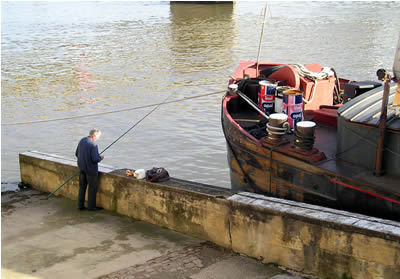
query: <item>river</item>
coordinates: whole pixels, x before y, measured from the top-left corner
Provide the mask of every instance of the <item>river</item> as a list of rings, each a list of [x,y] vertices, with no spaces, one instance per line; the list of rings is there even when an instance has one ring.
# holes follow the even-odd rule
[[[1,122],[1,173],[2,191],[16,190],[20,180],[18,158],[19,153],[32,150],[73,158],[77,142],[95,126],[103,132],[98,142],[99,150],[103,150],[153,108],[146,108],[108,114],[101,113],[161,102],[167,99],[172,100],[225,90],[229,77],[241,60],[256,60],[261,28],[263,2],[237,2],[233,4],[172,4],[166,2],[2,2],[1,3]],[[400,2],[282,2],[272,1],[270,7],[262,44],[261,60],[285,63],[316,63],[334,68],[340,76],[356,80],[376,80],[376,70],[380,68],[391,70],[400,28]],[[167,168],[171,176],[228,188],[230,184],[225,142],[220,123],[221,94],[161,106],[104,153],[104,164],[120,168],[149,169],[154,166]],[[100,114],[96,116],[14,125],[9,124],[56,119],[88,114]]]

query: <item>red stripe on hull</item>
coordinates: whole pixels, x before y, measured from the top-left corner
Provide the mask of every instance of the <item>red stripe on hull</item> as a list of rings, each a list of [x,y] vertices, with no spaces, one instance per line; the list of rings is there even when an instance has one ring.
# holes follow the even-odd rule
[[[352,186],[348,184],[332,179],[329,180],[332,182],[341,185],[345,187],[351,188],[351,189],[359,191],[381,199],[387,200],[394,203],[399,204],[400,204],[400,202],[377,194],[363,190],[354,186]]]

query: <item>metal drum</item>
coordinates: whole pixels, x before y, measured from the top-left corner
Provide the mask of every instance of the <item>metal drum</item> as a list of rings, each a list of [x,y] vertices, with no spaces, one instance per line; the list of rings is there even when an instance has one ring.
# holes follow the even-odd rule
[[[277,85],[272,83],[268,81],[260,81],[259,83],[260,87],[259,98],[259,106],[264,112],[264,113],[268,115],[274,113],[275,109],[275,97],[276,87]]]
[[[283,92],[283,112],[287,114],[288,118],[288,121],[291,129],[295,130],[296,128],[296,123],[299,122],[303,120],[303,107],[302,92],[297,90],[287,90]]]

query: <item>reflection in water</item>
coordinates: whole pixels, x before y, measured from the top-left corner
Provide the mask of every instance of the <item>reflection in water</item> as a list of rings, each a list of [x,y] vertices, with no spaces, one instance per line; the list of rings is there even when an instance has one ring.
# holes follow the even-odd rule
[[[171,17],[171,21],[177,24],[184,24],[189,22],[198,21],[211,21],[220,19],[224,20],[227,19],[232,20],[235,7],[235,5],[231,4],[216,4],[212,5],[202,4],[193,4],[187,3],[183,4],[177,3],[171,3],[170,7]]]
[[[79,54],[77,58],[78,62],[75,76],[78,84],[77,93],[80,96],[79,99],[83,104],[89,104],[93,103],[97,100],[90,95],[97,90],[96,83],[93,82],[93,75],[89,73],[90,69],[89,68],[89,63],[87,60],[87,56],[84,52]]]
[[[171,22],[171,30],[172,41],[171,46],[174,69],[178,74],[202,70],[217,70],[225,65],[233,62],[230,54],[230,50],[233,44],[235,36],[235,30],[233,12],[234,14],[234,5],[228,4],[215,4],[211,5],[191,4],[170,4]]]

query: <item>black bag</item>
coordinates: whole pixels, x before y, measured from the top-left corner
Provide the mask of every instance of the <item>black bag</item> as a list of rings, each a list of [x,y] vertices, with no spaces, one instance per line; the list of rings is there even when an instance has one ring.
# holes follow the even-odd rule
[[[161,167],[159,168],[154,167],[150,170],[147,170],[146,173],[146,180],[152,182],[160,182],[165,181],[169,179],[169,175],[168,171]]]

